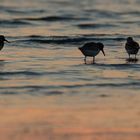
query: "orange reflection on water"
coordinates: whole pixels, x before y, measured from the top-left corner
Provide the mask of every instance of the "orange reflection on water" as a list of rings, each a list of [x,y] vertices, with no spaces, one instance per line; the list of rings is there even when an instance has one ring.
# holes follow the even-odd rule
[[[128,140],[138,140],[139,136],[140,128],[132,126],[135,120],[130,119],[134,118],[138,119],[132,112],[127,110],[123,112],[122,110],[116,110],[109,108],[106,110],[95,110],[91,108],[72,108],[62,108],[57,108],[37,109],[30,108],[24,109],[26,108],[14,109],[0,109],[1,116],[0,117],[0,124],[1,122],[0,133],[1,137],[5,140],[10,140],[12,135],[14,140],[18,140],[20,137],[20,140],[39,140],[37,139],[46,140],[50,140],[50,136],[54,140],[64,140],[68,139],[73,140],[90,140],[94,139],[101,140],[121,140],[119,139]],[[132,123],[128,124],[123,123],[123,121],[130,121]],[[116,122],[114,122],[120,120],[118,125]],[[121,123],[122,120],[122,125]]]
[[[126,72],[117,70],[104,70],[103,73],[103,77],[108,78],[126,78],[130,75],[127,75],[130,73]]]

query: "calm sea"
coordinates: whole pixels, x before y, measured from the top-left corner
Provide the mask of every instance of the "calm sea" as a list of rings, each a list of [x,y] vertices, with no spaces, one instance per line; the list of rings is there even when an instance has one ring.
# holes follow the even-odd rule
[[[97,97],[101,98],[106,97],[113,97],[121,94],[126,97],[126,98],[132,94],[138,94],[140,91],[140,60],[136,62],[129,62],[126,60],[128,56],[124,48],[124,45],[128,36],[132,36],[136,41],[140,42],[140,0],[59,0],[1,0],[0,5],[0,34],[3,34],[12,43],[5,43],[5,46],[0,54],[0,95],[4,97],[7,96],[21,96],[28,95],[32,97],[37,97],[42,96],[47,99],[51,96],[60,98],[64,96],[67,100],[67,102],[59,100],[58,105],[62,103],[65,105],[73,103],[73,100],[69,100],[70,97],[74,97],[78,101],[74,104],[81,102],[85,104],[92,102]],[[100,42],[104,43],[106,56],[104,57],[101,52],[96,58],[96,63],[92,65],[92,58],[88,58],[88,63],[84,65],[83,56],[77,48],[90,41]],[[26,97],[22,99],[26,101]],[[138,59],[140,59],[138,54]]]
[[[136,140],[140,139],[140,100],[140,53],[137,55],[138,61],[128,62],[127,60],[128,56],[124,48],[127,36],[132,36],[136,41],[140,43],[140,0],[0,0],[0,34],[4,35],[11,43],[6,43],[0,54],[0,135],[2,140],[91,140],[95,139],[100,140]],[[101,53],[96,57],[95,64],[92,64],[92,58],[87,58],[87,64],[84,63],[83,56],[77,48],[90,41],[99,42],[104,43],[106,56]]]

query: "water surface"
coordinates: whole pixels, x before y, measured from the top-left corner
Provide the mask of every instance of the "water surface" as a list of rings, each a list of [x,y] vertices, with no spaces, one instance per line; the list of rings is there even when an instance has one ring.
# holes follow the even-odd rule
[[[140,128],[139,117],[139,104],[140,80],[140,58],[138,54],[138,61],[134,62],[127,62],[128,57],[124,48],[127,36],[133,36],[135,40],[139,42],[140,37],[139,32],[140,19],[139,21],[140,9],[139,10],[140,3],[138,0],[133,1],[129,0],[85,0],[26,0],[22,1],[14,0],[2,0],[0,7],[0,33],[4,35],[11,43],[6,43],[4,48],[1,52],[0,59],[0,108],[4,109],[7,108],[19,108],[16,113],[21,115],[20,108],[30,108],[48,109],[51,121],[48,127],[53,129],[58,128],[72,128],[72,139],[75,138],[75,128],[80,131],[88,130],[92,128],[120,128]],[[84,64],[82,53],[77,48],[90,41],[99,42],[104,43],[106,56],[104,57],[101,52],[96,58],[96,63],[92,65],[92,58],[88,58],[87,64]],[[128,139],[129,134],[137,138],[139,133],[135,135],[132,130],[128,130],[125,134],[122,130],[123,136],[118,131],[114,135],[124,139]],[[31,114],[26,110],[28,120],[23,121],[28,127],[32,126],[30,120],[34,120],[33,124],[39,125],[42,135],[42,125],[36,124],[36,118],[28,116]],[[7,114],[6,111],[1,119],[1,122],[6,122],[2,125],[6,126],[10,123],[14,123],[12,119],[7,118],[8,121],[4,121]],[[102,117],[94,112],[96,110],[102,111],[103,109],[108,110],[108,113],[102,113]],[[86,133],[84,136],[78,135],[75,139],[85,139]],[[22,117],[17,118],[17,124],[21,124]],[[58,110],[56,117],[52,113],[53,109]],[[63,110],[70,110],[70,114],[63,114]],[[59,119],[59,111],[66,123]],[[43,114],[46,110],[43,112],[35,113],[34,116]],[[96,114],[95,121],[91,120]],[[86,129],[81,130],[77,129],[82,127]],[[93,135],[88,133],[90,139]],[[132,113],[133,117],[127,117]],[[108,133],[103,132],[102,135],[103,136]],[[79,114],[75,112],[79,109]],[[123,117],[119,116],[123,112]],[[60,137],[60,139],[65,139],[65,137]],[[114,110],[118,110],[117,114]],[[87,113],[87,116],[82,114]],[[14,110],[13,112],[9,114],[14,114]],[[38,120],[40,124],[41,119]],[[112,136],[108,138],[113,139]],[[109,116],[110,120],[107,119]]]

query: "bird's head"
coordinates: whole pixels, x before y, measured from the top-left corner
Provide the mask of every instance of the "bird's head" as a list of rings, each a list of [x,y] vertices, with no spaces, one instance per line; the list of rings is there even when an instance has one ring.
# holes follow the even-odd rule
[[[127,40],[128,43],[133,41],[133,38],[132,37],[128,37]]]
[[[0,35],[0,42],[4,42],[5,41],[9,43],[9,41],[5,39],[6,38],[2,35]]]
[[[97,43],[97,44],[99,48],[102,52],[105,57],[104,47],[103,43],[99,43],[101,42]]]

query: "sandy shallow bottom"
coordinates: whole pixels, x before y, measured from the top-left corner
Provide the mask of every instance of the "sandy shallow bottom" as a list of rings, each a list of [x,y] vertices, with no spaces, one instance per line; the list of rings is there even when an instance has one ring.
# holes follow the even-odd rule
[[[0,104],[1,102],[0,115],[0,136],[2,140],[140,140],[140,113],[139,109],[138,94],[130,101],[128,100],[124,100],[124,97],[120,98],[114,97],[113,99],[112,97],[96,98],[96,103],[93,99],[92,104],[89,100],[89,104],[85,103],[84,105],[83,101],[78,101],[78,97],[71,97],[67,100],[65,96],[55,97],[51,96],[46,98],[42,97],[28,97],[28,102],[25,96],[24,100],[20,97],[1,97]],[[58,107],[58,101],[61,97],[62,100],[66,99],[65,106],[63,102]],[[4,104],[3,102],[4,101],[8,104]],[[76,101],[78,102],[76,106]]]

